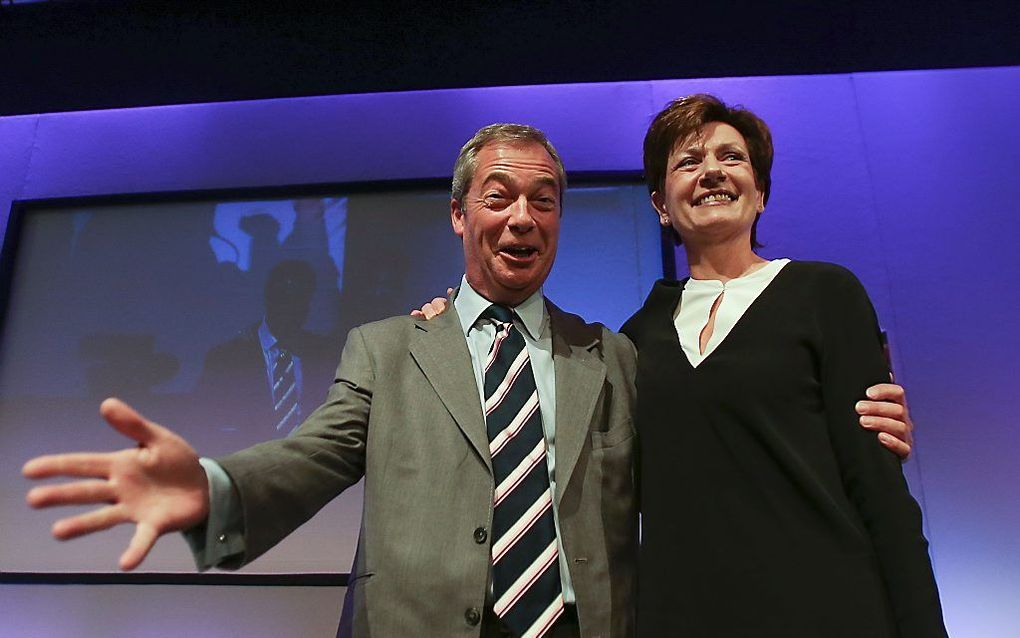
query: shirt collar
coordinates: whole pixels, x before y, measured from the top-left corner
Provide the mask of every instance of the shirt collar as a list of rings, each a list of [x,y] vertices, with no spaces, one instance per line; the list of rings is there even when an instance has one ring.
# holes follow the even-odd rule
[[[277,339],[272,334],[265,319],[263,319],[258,328],[258,337],[263,351],[267,352],[277,344]]]
[[[463,276],[458,294],[454,301],[454,307],[458,314],[463,332],[466,336],[469,331],[475,324],[483,312],[493,303],[474,290],[467,281],[466,276]],[[546,315],[546,309],[541,288],[520,304],[512,308],[531,337],[536,340],[540,337],[542,328]]]

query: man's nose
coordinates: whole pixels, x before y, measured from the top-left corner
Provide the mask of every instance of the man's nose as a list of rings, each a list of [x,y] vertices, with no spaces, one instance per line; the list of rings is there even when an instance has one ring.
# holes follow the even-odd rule
[[[509,224],[515,229],[519,231],[527,230],[534,226],[534,220],[531,214],[529,202],[526,196],[522,194],[513,202],[509,208]]]

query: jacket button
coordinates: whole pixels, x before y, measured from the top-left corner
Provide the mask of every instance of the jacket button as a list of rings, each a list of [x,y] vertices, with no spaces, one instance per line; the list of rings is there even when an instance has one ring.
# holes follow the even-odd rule
[[[474,530],[473,536],[476,543],[481,544],[485,543],[487,540],[487,530],[483,527],[479,527]]]
[[[464,616],[467,623],[472,626],[476,626],[480,622],[481,618],[481,614],[477,608],[468,608],[465,612]]]

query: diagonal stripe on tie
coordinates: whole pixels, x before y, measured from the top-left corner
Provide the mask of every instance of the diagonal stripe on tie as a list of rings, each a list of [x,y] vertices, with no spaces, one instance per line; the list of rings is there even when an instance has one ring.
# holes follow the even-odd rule
[[[517,542],[552,506],[552,497],[551,490],[546,490],[539,499],[534,502],[514,524],[493,543],[492,552],[492,559],[494,565],[513,548]]]
[[[523,348],[516,358],[511,364],[506,372],[506,376],[502,380],[493,390],[491,395],[487,395],[485,406],[485,413],[488,415],[495,411],[510,394],[515,382],[525,369],[530,370],[530,363],[527,350]]]
[[[280,432],[290,432],[300,421],[301,414],[299,400],[300,390],[297,384],[297,379],[294,368],[296,363],[292,354],[286,349],[279,347],[272,368],[273,381],[272,390],[273,409],[276,415],[275,429]]]
[[[562,613],[563,605],[553,507],[554,503],[549,480],[546,447],[536,384],[524,337],[513,323],[513,315],[509,309],[494,304],[481,316],[496,323],[497,333],[486,363],[484,377],[484,405],[495,484],[492,535],[492,571],[494,611],[514,636],[541,637]]]
[[[506,625],[519,628],[514,634],[521,636],[529,635],[541,636],[550,629],[555,619],[542,619],[546,611],[552,606],[554,615],[558,617],[562,612],[563,599],[561,594],[556,595],[551,601],[543,600],[536,596],[535,592],[553,583],[554,575],[552,570],[547,570],[531,588],[523,594],[517,603],[500,617]]]
[[[495,488],[494,502],[497,506],[523,482],[536,467],[540,470],[545,470],[545,446],[544,441],[539,441],[535,447],[525,456],[518,463]]]
[[[562,596],[551,603],[540,615],[532,625],[523,633],[521,638],[539,638],[545,634],[552,627],[562,614],[564,610],[564,602]]]
[[[522,572],[517,578],[506,590],[494,604],[494,610],[497,615],[503,616],[517,603],[537,580],[554,564],[558,562],[558,553],[555,538],[545,548]]]
[[[520,635],[520,638],[539,638],[552,628],[563,614],[563,596],[551,602],[549,606],[544,609],[539,617],[524,633]]]
[[[495,435],[490,444],[490,457],[496,457],[504,447],[519,434],[528,421],[537,413],[539,408],[537,391],[530,396],[517,414],[512,418],[507,427]]]

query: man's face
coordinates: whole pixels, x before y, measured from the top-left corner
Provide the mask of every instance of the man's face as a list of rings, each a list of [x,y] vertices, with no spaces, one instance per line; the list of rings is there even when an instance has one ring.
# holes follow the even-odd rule
[[[474,176],[462,202],[451,200],[451,218],[454,231],[463,241],[467,281],[476,291],[491,301],[511,306],[519,304],[542,286],[552,267],[557,249],[560,218],[560,188],[557,165],[547,151],[537,143],[526,142],[519,144],[492,143],[479,150]]]

